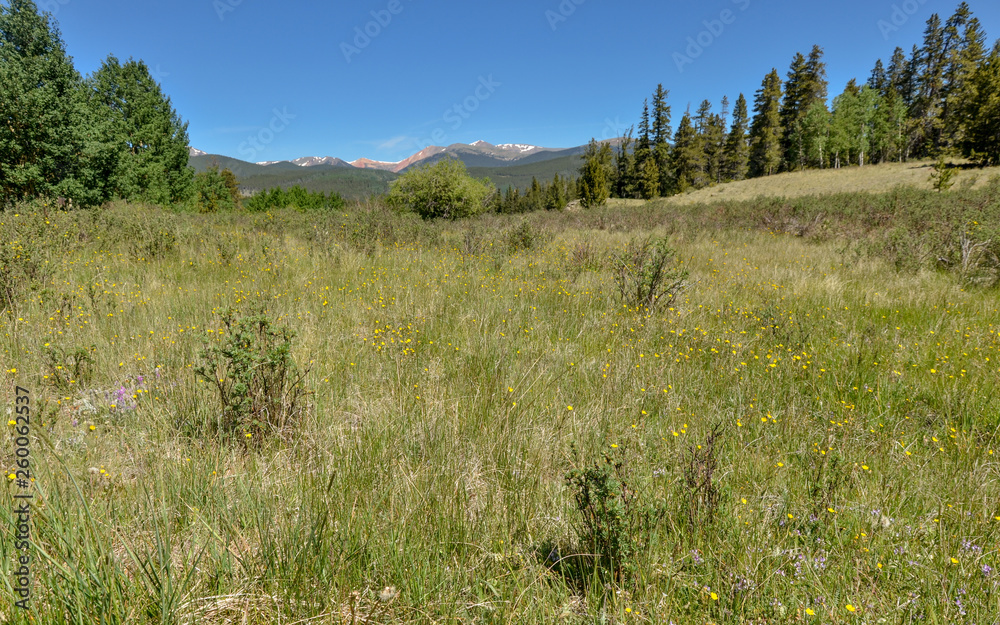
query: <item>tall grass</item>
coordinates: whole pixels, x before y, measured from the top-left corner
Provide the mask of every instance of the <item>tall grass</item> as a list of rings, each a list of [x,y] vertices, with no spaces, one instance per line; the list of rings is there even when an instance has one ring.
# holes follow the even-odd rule
[[[900,191],[879,198],[683,207],[657,202],[634,208],[430,224],[362,207],[341,214],[183,215],[148,207],[115,207],[101,211],[0,213],[9,267],[32,280],[13,280],[0,343],[3,404],[11,407],[16,383],[34,396],[34,621],[41,623],[647,622],[988,623],[996,620],[1000,498],[995,385],[1000,368],[1000,319],[994,291],[933,260],[901,268],[876,245],[892,226],[910,227],[936,212],[926,232],[952,232],[973,208],[994,214],[995,189],[957,191],[941,200]],[[223,414],[212,385],[194,375],[202,340],[224,344],[219,313],[226,309],[259,310],[296,333],[290,351],[311,394],[292,436],[249,449],[195,426]],[[580,569],[603,561],[584,537],[568,473],[596,465],[607,451],[621,459],[626,483],[661,512],[636,540],[628,575],[605,577]],[[635,237],[667,235],[690,284],[672,304],[652,311],[621,304],[611,260]],[[0,509],[0,612],[9,620],[24,616],[12,607],[13,485]],[[79,350],[92,361],[85,380],[65,375],[67,363],[48,355]],[[820,214],[829,222],[801,234],[781,225]],[[715,426],[708,491],[697,489],[709,460],[700,453]],[[8,437],[0,461],[13,469],[13,437]]]

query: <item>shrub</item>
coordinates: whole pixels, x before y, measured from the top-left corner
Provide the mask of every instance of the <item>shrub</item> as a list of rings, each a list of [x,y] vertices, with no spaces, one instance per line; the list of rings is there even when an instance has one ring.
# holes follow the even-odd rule
[[[291,356],[291,345],[294,334],[287,326],[277,327],[263,311],[240,317],[234,309],[227,309],[220,315],[225,328],[225,339],[221,345],[207,345],[201,353],[201,362],[195,369],[196,376],[210,383],[217,392],[222,411],[216,426],[217,432],[224,437],[238,437],[250,444],[257,444],[270,435],[286,435],[301,414],[303,400],[308,394],[303,382],[308,371],[300,372]]]
[[[665,303],[669,305],[686,286],[688,272],[670,266],[677,252],[670,247],[668,238],[664,237],[655,241],[648,239],[642,241],[630,240],[624,252],[614,257],[615,279],[622,299],[628,306],[641,307],[651,310],[659,303]]]
[[[581,515],[578,531],[583,548],[590,550],[594,569],[603,581],[624,582],[636,572],[636,556],[645,546],[654,523],[661,516],[657,509],[642,500],[639,490],[627,479],[623,450],[614,455],[605,453],[603,460],[583,469],[572,469],[566,476],[567,484],[573,489],[576,508]]]
[[[219,170],[218,165],[213,165],[208,169],[195,175],[193,180],[194,202],[199,212],[206,213],[240,209],[240,197],[235,175],[228,169]]]
[[[295,184],[286,190],[279,187],[261,191],[255,194],[244,203],[247,210],[255,212],[263,212],[286,208],[293,208],[300,211],[315,210],[334,210],[343,208],[345,204],[344,199],[338,194],[332,191],[328,196],[321,192],[311,192]]]
[[[496,191],[488,179],[479,180],[468,175],[464,163],[456,159],[447,158],[430,165],[423,166],[403,174],[393,185],[388,196],[389,203],[399,210],[413,212],[425,219],[439,218],[454,219],[472,216],[484,212],[489,205],[491,198]]]

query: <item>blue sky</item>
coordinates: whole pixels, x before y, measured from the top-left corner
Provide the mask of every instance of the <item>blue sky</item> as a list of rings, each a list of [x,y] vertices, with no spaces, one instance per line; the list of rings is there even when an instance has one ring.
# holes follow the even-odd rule
[[[825,50],[832,97],[853,77],[865,80],[878,57],[888,60],[897,44],[907,50],[920,40],[926,19],[935,12],[947,19],[959,3],[953,0],[840,0],[833,2],[778,0],[710,0],[700,3],[665,0],[508,0],[501,2],[402,0],[357,0],[353,2],[272,2],[249,0],[38,0],[39,7],[55,15],[70,54],[81,73],[92,73],[108,54],[145,60],[188,125],[191,144],[202,150],[252,161],[283,160],[309,155],[397,161],[428,145],[476,141],[567,147],[617,135],[638,120],[643,100],[661,83],[669,90],[675,126],[688,105],[693,109],[705,98],[717,103],[727,94],[732,102],[742,91],[750,103],[765,74],[776,66],[783,78],[794,54],[819,43]],[[1000,7],[995,0],[969,1],[992,43],[1000,34]]]

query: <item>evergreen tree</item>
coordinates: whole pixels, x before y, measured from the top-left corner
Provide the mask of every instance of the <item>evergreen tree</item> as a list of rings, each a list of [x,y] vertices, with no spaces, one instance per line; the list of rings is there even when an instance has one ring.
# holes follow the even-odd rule
[[[651,158],[647,158],[643,164],[642,168],[639,173],[638,190],[643,199],[652,199],[658,197],[660,186],[660,173],[655,159]]]
[[[749,157],[749,148],[747,140],[748,123],[749,125],[747,102],[742,92],[737,100],[729,133],[726,140],[724,155],[723,175],[726,180],[742,180],[746,177]]]
[[[700,161],[705,153],[701,150],[699,139],[688,112],[686,111],[679,124],[675,137],[673,148],[671,152],[671,164],[676,180],[676,190],[681,193],[685,192],[691,188],[696,177]]]
[[[960,43],[953,49],[946,72],[947,80],[942,113],[943,117],[943,148],[948,149],[960,146],[963,140],[963,133],[970,120],[966,118],[967,109],[966,104],[974,95],[972,82],[975,72],[984,62],[987,56],[985,34],[978,19],[972,17],[967,5],[963,2],[956,15],[965,15],[964,28]]]
[[[107,199],[107,171],[113,158],[113,151],[104,138],[107,128],[103,121],[89,113],[81,86],[82,81],[49,14],[40,14],[35,4],[29,0],[11,0],[8,6],[0,5],[0,120],[0,206],[40,196],[69,198],[81,205],[97,204]]]
[[[869,86],[884,95],[889,87],[889,81],[888,74],[883,64],[882,59],[878,59],[875,66],[872,71],[868,81]]]
[[[568,202],[565,191],[565,184],[557,172],[551,184],[546,191],[545,210],[563,210],[566,206]]]
[[[584,155],[584,162],[580,170],[580,177],[578,181],[578,194],[582,207],[587,208],[604,205],[609,197],[613,174],[611,150],[607,143],[598,144],[597,139],[592,139],[588,146]]]
[[[633,150],[633,130],[631,126],[623,136],[615,157],[615,168],[616,172],[613,191],[614,195],[620,198],[634,198],[636,182],[636,171],[635,156]]]
[[[92,100],[99,113],[112,121],[112,139],[116,145],[120,156],[112,180],[114,193],[121,197],[165,204],[183,199],[189,194],[192,172],[188,165],[188,146],[187,123],[182,121],[171,105],[170,101],[153,78],[144,62],[131,60],[122,64],[113,56],[109,56],[87,82]]]
[[[827,91],[826,72],[822,48],[814,45],[807,60],[801,53],[795,54],[789,71],[780,113],[782,133],[782,149],[786,168],[790,170],[800,169],[806,165],[805,135],[802,126],[806,113],[815,101],[825,102]]]
[[[726,137],[725,119],[728,115],[728,98],[723,97],[722,110],[719,114],[709,113],[702,133],[702,143],[705,154],[706,177],[709,184],[713,183],[717,184],[721,183],[723,178],[724,156]],[[708,105],[709,112],[712,106],[706,101],[703,106]]]
[[[654,94],[653,103],[653,111],[651,144],[652,156],[656,163],[660,176],[659,195],[665,196],[669,195],[672,185],[672,178],[669,166],[670,156],[670,142],[672,138],[671,117],[671,108],[667,103],[669,91],[663,89],[663,84],[659,84]]]
[[[763,80],[761,89],[755,94],[754,117],[750,132],[750,177],[756,177],[778,173],[782,160],[780,103],[782,94],[782,83],[775,68]]]
[[[963,155],[982,165],[1000,165],[1000,41],[998,41],[991,53],[972,75],[969,90],[970,97],[965,104],[963,117],[965,121],[961,146]]]
[[[898,47],[895,50],[887,71],[888,90],[896,94],[905,106],[909,107],[912,101],[913,88],[912,81],[912,73],[910,69],[910,63],[905,54],[902,48]]]

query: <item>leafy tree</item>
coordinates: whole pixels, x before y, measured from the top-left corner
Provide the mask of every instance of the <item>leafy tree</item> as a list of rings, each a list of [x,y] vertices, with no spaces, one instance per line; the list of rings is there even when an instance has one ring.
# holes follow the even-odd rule
[[[737,100],[733,115],[732,123],[726,141],[723,170],[723,177],[728,180],[743,180],[747,174],[749,154],[749,147],[747,141],[747,133],[749,125],[747,101],[741,92]]]
[[[815,100],[807,110],[805,116],[801,122],[799,128],[802,135],[802,146],[805,162],[810,165],[822,168],[826,166],[827,161],[831,115],[825,103],[820,100]]]
[[[453,219],[471,216],[485,211],[488,201],[495,190],[487,178],[481,180],[470,177],[463,162],[457,159],[445,158],[433,164],[420,167],[407,172],[394,182],[388,195],[389,203],[401,210],[413,212],[425,219],[440,218]]]
[[[48,14],[40,14],[35,4],[29,0],[11,0],[8,6],[0,5],[0,120],[0,206],[38,196],[65,197],[82,205],[97,204],[107,199],[106,170],[114,156],[105,139],[106,127],[89,113],[81,89],[81,79],[65,49],[60,33]]]
[[[580,170],[580,176],[577,187],[580,202],[583,207],[587,208],[604,205],[610,196],[611,185],[614,172],[612,164],[612,154],[608,143],[599,143],[593,138],[588,146],[584,155],[584,162]]]
[[[111,137],[117,147],[119,158],[112,177],[113,192],[120,197],[165,204],[183,199],[189,195],[192,171],[188,166],[188,146],[187,123],[182,121],[143,61],[129,60],[122,65],[112,54],[87,81],[93,103],[99,115],[111,121],[112,129]]]
[[[782,83],[775,68],[762,81],[762,88],[755,93],[754,117],[750,133],[750,177],[758,177],[777,173],[782,162],[781,141],[782,131],[780,113],[780,103],[782,92]]]

